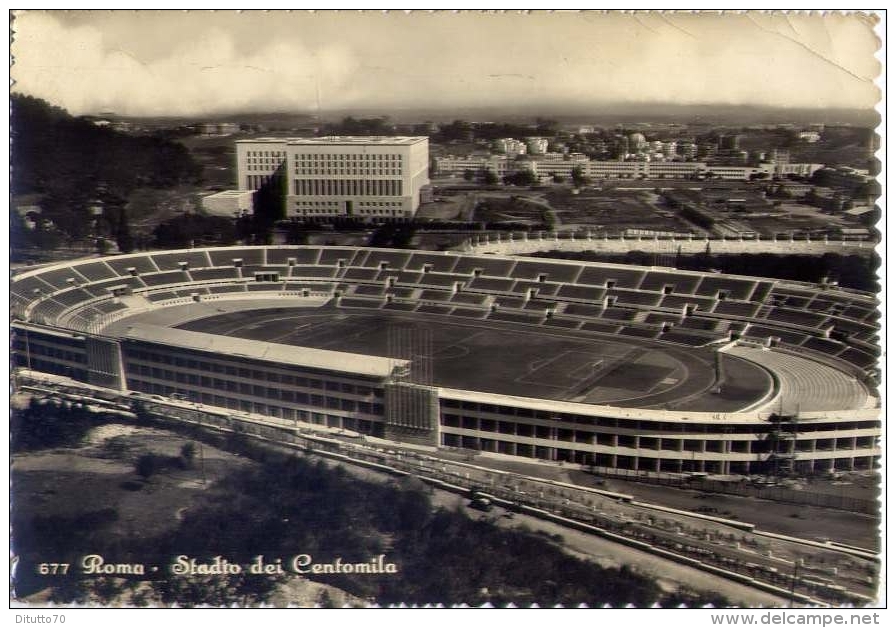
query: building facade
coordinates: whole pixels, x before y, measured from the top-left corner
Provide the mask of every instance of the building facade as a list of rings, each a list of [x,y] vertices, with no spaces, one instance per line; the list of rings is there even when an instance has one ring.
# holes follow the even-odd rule
[[[381,221],[412,219],[419,207],[421,189],[429,184],[428,166],[429,154],[428,137],[367,137],[342,136],[313,138],[264,138],[237,141],[237,170],[240,189],[256,190],[276,176],[282,176],[285,187],[286,218],[327,219],[341,217],[351,217]]]
[[[235,143],[237,164],[237,184],[239,190],[257,190],[270,181],[274,175],[283,170],[286,158],[286,138],[258,138],[249,140],[239,140]]]
[[[574,167],[580,166],[586,176],[594,180],[607,179],[715,179],[747,181],[756,176],[781,177],[789,175],[808,176],[823,167],[819,164],[780,164],[764,163],[757,166],[735,165],[717,165],[693,161],[606,161],[590,160],[583,155],[574,154],[566,156],[554,152],[543,155],[514,158],[503,155],[442,156],[435,159],[436,170],[439,176],[462,177],[467,170],[476,173],[486,170],[493,172],[500,178],[507,174],[530,170],[540,177],[555,176],[569,177]]]

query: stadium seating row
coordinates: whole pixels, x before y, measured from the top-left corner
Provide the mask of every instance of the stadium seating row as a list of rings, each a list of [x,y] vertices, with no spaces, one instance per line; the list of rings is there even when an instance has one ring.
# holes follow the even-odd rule
[[[233,248],[166,252],[88,260],[26,273],[11,280],[11,303],[14,312],[30,311],[33,318],[51,322],[69,310],[88,305],[109,313],[125,308],[116,299],[122,292],[142,294],[151,302],[160,303],[173,298],[253,292],[335,291],[337,281],[344,282],[342,307],[354,307],[351,303],[392,310],[443,313],[658,338],[688,344],[700,344],[726,338],[733,332],[764,342],[772,341],[838,356],[867,369],[875,364],[878,332],[876,301],[868,295],[752,278],[682,272],[673,270],[588,264],[531,258],[474,257],[460,254],[339,247],[237,247]]]

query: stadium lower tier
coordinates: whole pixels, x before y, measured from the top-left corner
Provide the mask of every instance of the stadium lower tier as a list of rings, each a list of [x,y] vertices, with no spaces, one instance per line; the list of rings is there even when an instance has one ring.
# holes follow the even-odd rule
[[[876,325],[873,297],[826,288],[783,286],[772,280],[640,267],[402,251],[316,247],[243,247],[131,255],[72,262],[32,270],[12,278],[14,364],[119,391],[184,399],[216,409],[349,430],[394,441],[620,469],[723,474],[752,474],[788,470],[798,474],[873,468],[880,455],[881,422],[875,401],[863,383],[874,368]],[[764,352],[754,362],[770,376],[769,394],[743,410],[714,412],[603,404],[586,388],[571,396],[535,395],[536,386],[580,381],[609,389],[648,371],[664,386],[679,378],[674,363],[641,361],[639,370],[628,367],[603,370],[584,348],[569,348],[564,361],[545,354],[530,363],[539,380],[516,395],[478,389],[474,371],[467,387],[438,385],[421,356],[431,352],[415,334],[391,336],[385,351],[358,345],[357,352],[283,344],[284,333],[257,340],[184,323],[224,312],[228,303],[249,314],[273,303],[299,303],[333,318],[376,309],[376,316],[452,318],[459,326],[498,325],[553,336],[591,337],[604,344],[603,358],[629,359],[605,347],[649,342],[704,356],[729,351],[733,359],[751,360],[752,352]],[[806,411],[792,401],[808,385],[827,389],[825,410]],[[463,362],[465,346],[451,340],[438,353]],[[723,396],[721,380],[702,384],[702,394]],[[476,367],[500,370],[503,353],[495,340],[494,362]],[[749,336],[755,326],[763,336]]]

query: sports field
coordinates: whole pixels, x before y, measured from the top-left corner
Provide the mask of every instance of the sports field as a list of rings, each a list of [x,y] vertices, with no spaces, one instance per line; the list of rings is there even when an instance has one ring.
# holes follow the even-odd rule
[[[415,314],[411,315],[327,307],[317,308],[281,308],[220,314],[178,325],[183,329],[297,346],[389,357],[389,328],[431,330],[433,383],[438,386],[536,398],[633,407],[712,411],[735,411],[749,406],[769,391],[772,381],[766,370],[733,356],[722,356],[727,383],[716,393],[714,357],[710,349],[679,348],[663,343],[567,331],[546,330],[523,325]]]

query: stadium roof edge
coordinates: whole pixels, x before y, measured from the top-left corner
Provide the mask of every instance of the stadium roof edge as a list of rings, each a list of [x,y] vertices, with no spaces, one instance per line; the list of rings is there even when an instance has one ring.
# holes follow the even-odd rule
[[[720,424],[725,423],[765,423],[774,411],[732,412],[709,412],[635,408],[524,397],[494,393],[439,387],[440,397],[444,398],[497,405],[510,405],[561,414],[574,414],[588,416],[637,419],[666,422],[673,422],[688,425],[693,421],[716,421]],[[829,421],[839,419],[849,421],[862,418],[875,419],[880,417],[880,409],[845,411],[822,411],[807,413],[807,420],[820,420]]]
[[[137,323],[129,326],[122,339],[151,342],[175,347],[219,353],[276,363],[376,378],[388,378],[395,367],[408,365],[409,361],[384,357],[278,344],[145,324]]]

